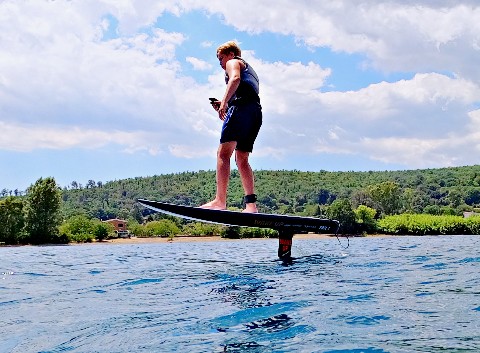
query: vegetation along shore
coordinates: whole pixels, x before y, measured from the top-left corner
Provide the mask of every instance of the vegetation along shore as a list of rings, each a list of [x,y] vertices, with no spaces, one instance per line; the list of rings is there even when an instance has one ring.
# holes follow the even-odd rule
[[[399,171],[344,172],[256,171],[256,180],[259,211],[267,213],[286,214],[337,219],[341,222],[340,233],[361,235],[378,233],[400,235],[480,234],[480,165],[462,167]],[[83,185],[77,181],[61,188],[52,177],[41,178],[24,191],[3,189],[0,194],[0,244],[29,244],[87,242],[115,237],[114,227],[105,221],[111,219],[125,219],[129,233],[139,238],[145,237],[212,236],[226,238],[253,238],[276,237],[278,233],[269,229],[228,227],[189,221],[152,212],[138,205],[137,199],[142,198],[193,206],[206,202],[215,193],[215,171],[199,171],[126,179],[103,183],[90,180]],[[233,170],[229,190],[229,203],[231,210],[240,210],[242,206],[242,191],[238,172]]]

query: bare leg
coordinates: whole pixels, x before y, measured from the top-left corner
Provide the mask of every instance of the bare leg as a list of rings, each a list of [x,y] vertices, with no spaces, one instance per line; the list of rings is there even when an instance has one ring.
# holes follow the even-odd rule
[[[245,195],[249,195],[254,194],[254,175],[248,160],[249,154],[251,153],[237,150],[235,156],[236,161],[240,175]],[[257,208],[255,203],[247,203],[244,212],[254,213],[258,212]]]
[[[228,142],[220,144],[217,153],[217,158],[216,181],[217,182],[215,199],[199,207],[203,208],[218,210],[222,210],[226,209],[227,190],[230,176],[230,160],[234,150],[236,146],[236,142]]]

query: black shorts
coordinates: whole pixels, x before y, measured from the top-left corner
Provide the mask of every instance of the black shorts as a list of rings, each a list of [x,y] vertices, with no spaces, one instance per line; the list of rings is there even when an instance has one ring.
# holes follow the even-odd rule
[[[254,143],[262,124],[262,109],[260,104],[255,102],[236,105],[229,106],[222,128],[220,143],[236,141],[237,143],[236,149],[245,152],[252,152]]]

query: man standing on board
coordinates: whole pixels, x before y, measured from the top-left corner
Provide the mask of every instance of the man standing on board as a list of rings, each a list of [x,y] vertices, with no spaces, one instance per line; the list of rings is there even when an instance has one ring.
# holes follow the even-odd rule
[[[245,205],[244,212],[257,213],[256,202],[257,198],[254,191],[254,175],[248,159],[262,123],[262,108],[260,104],[258,76],[250,65],[241,58],[241,50],[235,42],[229,41],[217,47],[217,57],[221,66],[225,71],[226,91],[221,101],[214,100],[210,103],[218,113],[219,117],[223,122],[220,143],[217,153],[216,180],[217,184],[215,199],[199,207],[202,208],[220,210],[226,209],[227,190],[230,176],[230,162],[231,156],[235,151],[235,159],[240,175],[245,195],[244,199]]]

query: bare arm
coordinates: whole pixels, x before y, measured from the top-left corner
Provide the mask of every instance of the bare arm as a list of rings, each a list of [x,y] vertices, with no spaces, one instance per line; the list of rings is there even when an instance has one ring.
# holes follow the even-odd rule
[[[240,84],[241,79],[240,77],[241,71],[243,64],[240,60],[236,59],[230,59],[226,64],[226,68],[225,70],[228,75],[229,79],[224,96],[221,102],[220,107],[218,110],[220,119],[224,121],[227,108],[228,101],[232,98]]]

